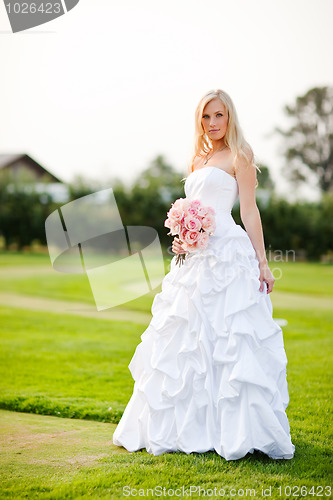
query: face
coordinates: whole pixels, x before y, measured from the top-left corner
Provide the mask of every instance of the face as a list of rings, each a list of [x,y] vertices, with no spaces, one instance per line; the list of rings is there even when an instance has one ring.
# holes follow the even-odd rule
[[[228,122],[228,114],[226,110],[225,105],[217,98],[216,98],[207,103],[203,111],[202,117],[202,121],[201,121],[203,128],[209,139],[214,141],[222,139],[225,135],[227,130]]]

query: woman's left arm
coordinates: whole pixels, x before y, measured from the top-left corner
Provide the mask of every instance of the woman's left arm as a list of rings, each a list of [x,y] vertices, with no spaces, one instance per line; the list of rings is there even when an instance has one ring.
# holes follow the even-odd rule
[[[248,234],[252,244],[256,252],[257,258],[259,262],[260,278],[259,276],[260,285],[259,290],[263,291],[263,282],[267,282],[267,294],[272,291],[275,280],[269,268],[265,252],[264,239],[260,214],[259,210],[256,203],[255,193],[256,175],[256,168],[253,164],[248,166],[244,159],[237,160],[236,177],[239,189],[240,209],[240,213],[241,219]]]

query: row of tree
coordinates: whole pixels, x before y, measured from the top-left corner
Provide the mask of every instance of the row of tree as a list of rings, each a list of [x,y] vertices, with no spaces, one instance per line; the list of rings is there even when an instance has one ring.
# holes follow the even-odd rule
[[[333,192],[323,194],[322,198],[319,202],[291,203],[276,196],[272,190],[272,182],[266,167],[261,166],[262,173],[258,175],[259,186],[270,189],[270,196],[268,200],[258,198],[257,202],[261,215],[265,239],[266,249],[270,250],[269,258],[283,258],[293,252],[298,256],[304,255],[308,260],[318,260],[323,255],[333,253]],[[149,226],[155,228],[159,235],[164,253],[171,253],[172,238],[167,234],[169,230],[164,225],[168,210],[175,199],[185,196],[183,182],[181,176],[159,156],[146,171],[141,174],[130,188],[126,188],[120,180],[111,184],[124,226]],[[52,197],[46,193],[27,192],[24,187],[19,185],[9,191],[0,182],[0,232],[4,238],[7,249],[15,244],[19,250],[37,240],[46,246],[45,223],[46,217],[61,205],[53,202]],[[96,186],[92,187],[86,184],[77,182],[69,185],[70,201],[74,200],[98,190]],[[237,224],[242,225],[238,204],[233,210],[233,216]],[[105,184],[99,189],[105,189]]]

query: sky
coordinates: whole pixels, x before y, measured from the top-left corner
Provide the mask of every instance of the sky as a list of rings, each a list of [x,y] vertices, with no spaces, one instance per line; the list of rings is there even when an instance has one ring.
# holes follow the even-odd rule
[[[294,103],[297,96],[304,95],[311,87],[333,85],[332,42],[333,1],[329,0],[210,0],[169,0],[165,2],[153,0],[81,0],[71,11],[53,21],[19,33],[12,34],[4,5],[0,2],[0,154],[27,153],[62,180],[70,182],[77,174],[109,185],[111,179],[116,176],[129,184],[160,154],[179,172],[186,175],[188,162],[192,152],[195,108],[203,95],[210,90],[218,88],[225,90],[233,99],[246,140],[250,143],[258,160],[269,167],[278,193],[290,199],[294,197],[316,199],[318,192],[309,180],[309,186],[298,191],[291,189],[280,171],[284,162],[282,136],[272,133],[276,126],[287,128],[290,123],[283,111],[285,105]]]

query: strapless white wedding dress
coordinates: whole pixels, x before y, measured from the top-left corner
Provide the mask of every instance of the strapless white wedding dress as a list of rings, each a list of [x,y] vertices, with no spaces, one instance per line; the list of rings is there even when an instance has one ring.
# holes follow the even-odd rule
[[[286,374],[287,361],[281,328],[272,318],[272,304],[264,282],[264,291],[259,291],[259,264],[253,247],[246,231],[233,220],[231,210],[238,196],[238,185],[236,179],[226,172],[214,166],[208,166],[195,171],[187,177],[184,187],[186,198],[199,200],[215,209],[216,229],[211,237],[207,248],[188,255],[180,267],[175,263],[176,254],[172,259],[169,271],[163,279],[161,292],[156,295],[151,308],[152,318],[128,366],[135,382],[133,394],[113,435],[113,443],[132,452],[144,448],[151,454],[159,455],[165,452],[180,451],[187,453],[214,450],[227,460],[237,460],[258,449],[273,459],[292,459],[295,448],[291,441],[289,422],[285,411],[289,402]]]

